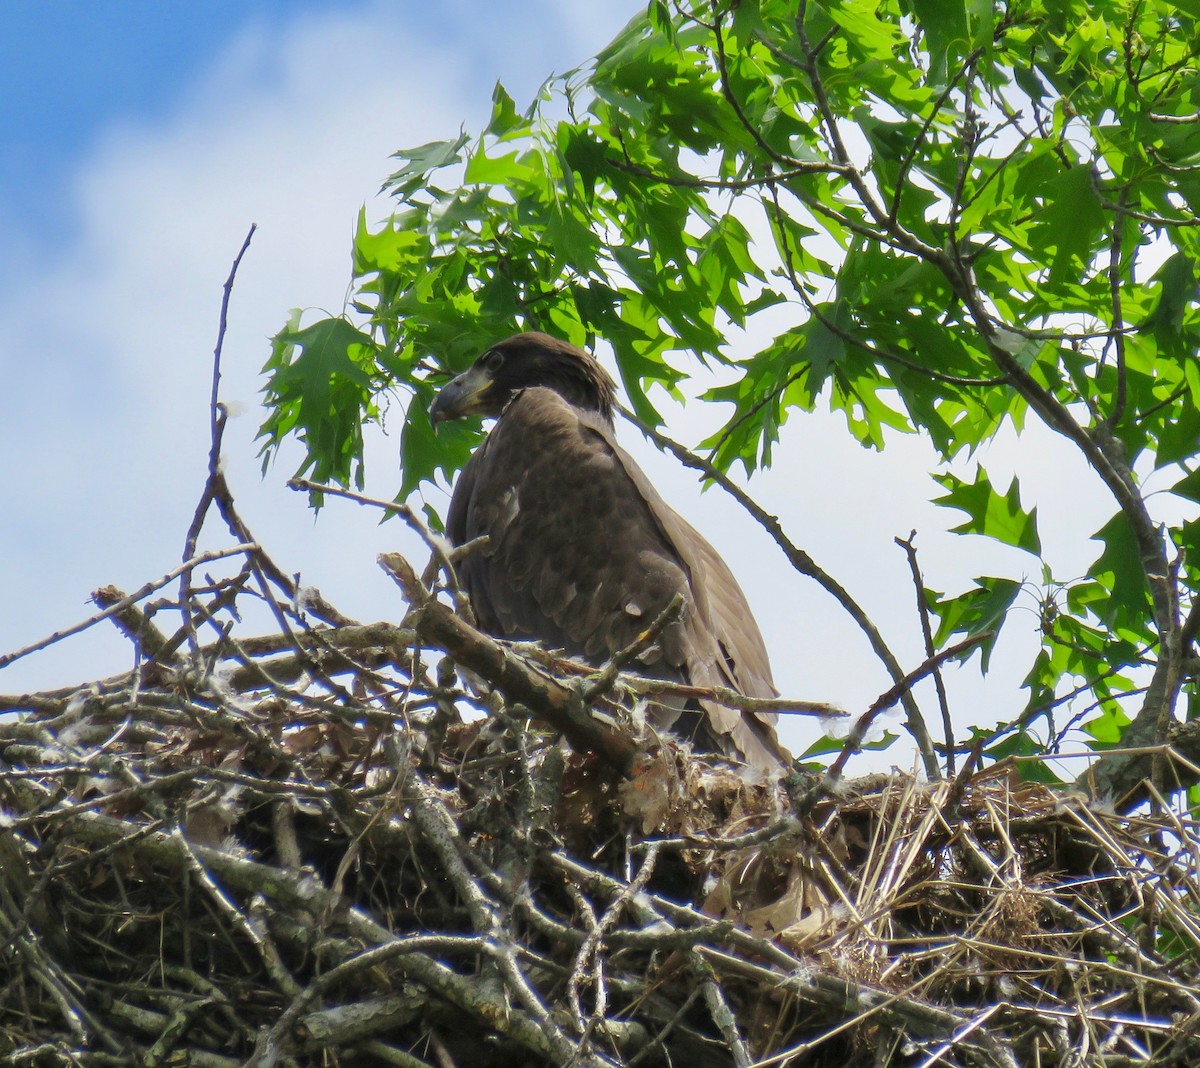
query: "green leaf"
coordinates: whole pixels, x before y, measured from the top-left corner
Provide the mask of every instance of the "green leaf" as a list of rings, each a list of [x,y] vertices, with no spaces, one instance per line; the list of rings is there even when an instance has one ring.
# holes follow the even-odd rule
[[[1158,299],[1153,310],[1144,323],[1144,328],[1152,332],[1163,351],[1181,355],[1190,354],[1183,335],[1184,316],[1189,307],[1195,304],[1197,292],[1197,277],[1192,259],[1184,252],[1177,252],[1165,262],[1156,275],[1159,285]]]
[[[481,433],[478,421],[456,421],[444,424],[435,432],[428,418],[428,410],[436,391],[430,384],[422,384],[414,393],[409,405],[401,435],[400,449],[401,487],[398,499],[403,501],[424,481],[432,479],[437,472],[442,472],[448,478],[465,464],[473,448],[479,443]]]
[[[379,271],[396,272],[423,261],[430,252],[428,237],[415,227],[392,224],[385,225],[377,232],[368,231],[365,208],[360,210],[354,245],[355,269],[361,275]]]
[[[1045,746],[1043,742],[1028,731],[1018,730],[985,750],[988,760],[996,762],[1003,761],[1013,756],[1029,757],[1045,754]],[[1051,785],[1061,784],[1062,780],[1045,763],[1032,761],[1022,761],[1017,767],[1023,780]]]
[[[1196,457],[1200,440],[1200,406],[1194,398],[1200,391],[1190,390],[1184,394],[1179,404],[1160,413],[1160,421],[1157,427],[1158,439],[1155,461],[1157,467],[1185,461]],[[1194,365],[1196,361],[1194,356],[1190,362]]]
[[[981,651],[981,671],[986,675],[992,653],[1007,614],[1023,584],[1013,579],[993,577],[976,578],[974,588],[958,596],[939,600],[927,591],[930,610],[939,618],[939,626],[934,639],[935,648],[942,649],[951,635],[975,636],[990,631],[995,633],[973,648]]]
[[[530,177],[530,169],[517,151],[490,157],[482,148],[471,153],[467,163],[464,179],[468,184],[497,185],[516,185],[523,179]]]
[[[670,8],[665,0],[650,0],[647,15],[653,28],[673,43],[675,39],[675,27]]]
[[[409,188],[407,179],[420,179],[431,171],[461,162],[461,149],[469,142],[469,136],[463,131],[456,139],[429,142],[411,149],[401,149],[392,154],[392,158],[406,161],[400,169],[388,176],[383,188],[396,193]]]
[[[803,753],[799,754],[799,759],[804,760],[812,757],[829,755],[839,753],[845,747],[846,741],[845,737],[837,737],[825,735],[813,742]],[[862,751],[871,752],[879,752],[887,750],[897,741],[898,735],[889,731],[884,731],[880,737],[875,740],[862,743],[860,747]]]
[[[1121,744],[1125,729],[1131,721],[1119,704],[1115,701],[1104,701],[1101,706],[1100,712],[1082,725],[1083,729],[1098,743],[1097,748],[1111,748]]]
[[[340,318],[327,318],[301,330],[291,326],[277,335],[272,356],[267,365],[269,377],[263,393],[272,412],[258,434],[268,439],[263,448],[264,462],[268,461],[285,432],[297,434],[308,448],[308,455],[297,470],[297,476],[311,470],[316,481],[334,480],[348,485],[353,469],[355,482],[361,486],[362,468],[361,412],[371,404],[375,347],[373,340]]]
[[[1123,514],[1117,513],[1091,539],[1102,541],[1104,549],[1100,556],[1090,567],[1088,573],[1109,590],[1111,598],[1107,605],[1097,605],[1096,609],[1101,618],[1112,625],[1127,625],[1135,618],[1144,614],[1148,606],[1148,594],[1145,576],[1140,565],[1138,545],[1129,522]]]
[[[1044,203],[1040,225],[1036,227],[1034,241],[1043,248],[1054,248],[1048,280],[1052,286],[1067,280],[1069,272],[1077,272],[1085,268],[1090,260],[1096,238],[1105,225],[1106,218],[1095,189],[1095,179],[1088,167],[1080,165],[1068,169],[1047,182],[1043,190]]]
[[[967,15],[962,0],[912,0],[912,7],[918,21],[925,33],[931,60],[930,75],[937,81],[942,81],[946,76],[950,58],[957,58],[965,54],[968,38]]]
[[[500,138],[511,133],[515,130],[524,128],[528,125],[517,110],[515,103],[502,84],[497,82],[492,93],[493,111],[486,132]]]
[[[1200,503],[1200,466],[1189,473],[1182,479],[1171,487],[1171,492],[1193,502]]]
[[[1005,494],[996,493],[985,471],[979,467],[974,483],[967,483],[952,474],[935,474],[933,478],[949,491],[945,496],[934,499],[933,503],[966,512],[970,519],[951,530],[957,533],[980,534],[1037,555],[1041,554],[1041,545],[1037,530],[1037,508],[1026,512],[1021,508],[1018,482],[1015,476]]]
[[[845,357],[846,345],[842,335],[849,332],[853,324],[846,306],[840,303],[814,306],[813,315],[805,325],[802,332],[805,342],[803,353],[811,367],[809,388],[814,391],[819,390],[834,368]]]

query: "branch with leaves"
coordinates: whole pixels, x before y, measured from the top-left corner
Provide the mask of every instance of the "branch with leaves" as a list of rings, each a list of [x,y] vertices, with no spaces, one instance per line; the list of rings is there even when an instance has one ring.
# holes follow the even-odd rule
[[[947,753],[973,751],[978,730],[1020,724],[979,754],[983,761],[1047,750],[1058,733],[1051,711],[1064,702],[1089,709],[1076,736],[1152,744],[1194,711],[1186,664],[1195,657],[1200,442],[1200,303],[1200,216],[1194,166],[1196,11],[1160,0],[1009,2],[990,7],[767,1],[756,5],[700,0],[674,6],[655,2],[585,67],[548,83],[545,95],[522,111],[500,86],[485,130],[398,153],[395,215],[376,228],[361,220],[355,244],[355,317],[293,323],[279,335],[267,370],[272,413],[263,429],[267,454],[292,433],[310,444],[304,467],[337,482],[358,478],[362,423],[379,418],[381,392],[396,385],[411,395],[402,441],[403,496],[461,466],[475,438],[465,427],[436,440],[424,417],[440,371],[458,371],[497,338],[528,327],[610,347],[636,420],[665,442],[650,386],[672,389],[706,363],[723,368],[723,381],[701,399],[733,406],[725,426],[695,450],[715,482],[772,462],[783,420],[822,406],[841,413],[860,443],[884,450],[893,431],[922,433],[943,464],[941,506],[966,513],[954,530],[1021,549],[1042,578],[1042,645],[1025,675],[1028,692],[997,694],[1000,724],[967,724],[953,707]],[[1019,430],[1032,414],[1082,457],[1115,510],[1096,536],[1103,550],[1083,573],[1046,555],[1018,473],[1007,490],[992,483],[987,446],[1006,425]],[[959,593],[921,593],[936,651],[989,631],[976,647],[985,668],[1025,581],[1022,573],[961,578]],[[858,624],[895,681],[905,674],[888,649],[897,639],[872,631],[862,593],[824,572],[742,492],[738,494],[801,573],[822,583]],[[1105,795],[1141,799],[1141,767],[1102,756],[1091,781]],[[940,773],[921,709],[906,697],[906,722],[931,779]],[[304,384],[323,382],[328,406],[304,405]],[[1174,481],[1151,498],[1142,486],[1149,470]]]

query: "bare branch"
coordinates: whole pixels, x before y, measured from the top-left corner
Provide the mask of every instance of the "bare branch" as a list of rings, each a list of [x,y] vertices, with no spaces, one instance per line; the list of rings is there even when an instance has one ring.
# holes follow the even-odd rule
[[[710,463],[642,421],[632,412],[621,406],[621,414],[644,434],[673,455],[684,465],[700,472],[707,478],[719,485],[744,507],[772,538],[798,572],[813,579],[837,600],[865,634],[874,652],[884,665],[891,677],[899,683],[904,677],[903,671],[874,624],[846,590],[788,538],[776,517],[770,515],[729,478]],[[906,712],[906,725],[916,741],[920,750],[926,773],[932,779],[940,778],[940,769],[932,744],[917,706],[908,690],[904,689],[899,693]]]

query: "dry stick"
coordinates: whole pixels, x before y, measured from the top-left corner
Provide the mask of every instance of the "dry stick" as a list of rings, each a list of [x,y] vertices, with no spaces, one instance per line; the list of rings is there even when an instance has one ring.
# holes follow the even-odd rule
[[[132,605],[117,613],[115,622],[129,640],[134,643],[140,656],[147,660],[161,663],[170,657],[169,640],[136,605]],[[123,599],[125,594],[115,586],[109,585],[93,591],[91,600],[102,609],[111,607]]]
[[[665,1050],[665,1044],[666,1040],[687,1015],[696,999],[700,997],[701,991],[699,986],[695,986],[676,1010],[670,1019],[666,1021],[651,1042],[628,1059],[626,1068],[632,1068],[645,1058],[652,1057],[655,1052]]]
[[[992,630],[968,638],[942,651],[924,662],[879,697],[854,725],[839,755],[827,771],[822,784],[816,788],[816,792],[823,792],[826,787],[838,781],[850,757],[859,751],[864,735],[875,718],[896,703],[903,693],[947,660],[957,657],[976,645],[995,636]]]
[[[37,642],[11,653],[0,655],[0,669],[25,656],[45,648],[65,638],[81,632],[106,619],[118,615],[129,607],[203,563],[244,553],[257,553],[260,545],[250,540],[224,549],[207,551],[193,556],[157,580],[147,583],[136,591],[78,624],[57,632]]]
[[[466,622],[448,606],[438,601],[420,580],[409,562],[399,554],[381,554],[379,563],[403,589],[411,607],[405,622],[413,627],[429,642],[446,650],[456,662],[472,670],[510,698],[526,706],[534,716],[547,722],[562,733],[578,752],[597,752],[611,767],[626,776],[630,775],[640,750],[630,735],[591,717],[577,699],[575,690],[536,670],[530,664]]]
[[[237,513],[228,484],[220,465],[220,447],[228,412],[219,399],[220,366],[227,325],[227,312],[237,270],[256,230],[256,224],[252,224],[236,257],[224,286],[217,340],[214,350],[212,382],[210,393],[210,447],[207,480],[187,535],[186,545],[192,548],[196,544],[210,506],[215,504],[230,531],[244,541],[252,541],[245,524]],[[284,613],[270,589],[272,581],[294,601],[298,593],[298,584],[295,578],[289,576],[259,547],[254,555],[255,571],[264,597],[286,633],[291,633]],[[330,605],[314,591],[310,591],[306,601],[307,608],[319,618],[335,626],[353,622]],[[181,609],[187,622],[190,609],[190,574],[181,593]]]
[[[361,951],[361,946],[408,945],[357,907],[352,907],[339,895],[327,889],[314,873],[288,871],[216,849],[193,844],[189,852],[226,885],[243,893],[260,893],[269,900],[276,911],[286,915],[298,913],[312,916],[337,915],[351,937],[329,942],[346,956]],[[539,1024],[518,1006],[500,1004],[474,980],[456,972],[436,958],[442,955],[398,950],[397,971],[462,1009],[487,1020],[493,1028],[549,1058],[554,1055]],[[94,845],[114,849],[131,849],[151,863],[182,871],[191,865],[175,838],[158,827],[143,827],[131,833],[128,822],[96,813],[86,815],[72,826],[72,836]]]
[[[168,640],[141,610],[135,604],[118,613],[114,620],[118,628],[133,644],[135,656],[132,678],[130,703],[135,705],[142,685],[146,667],[151,664],[172,665],[177,659],[170,655],[160,658],[167,648]],[[125,593],[114,586],[110,585],[93,591],[91,599],[99,608],[107,608],[120,601]]]
[[[308,1036],[312,1036],[312,1029],[307,1023],[312,1017],[338,1012],[348,1006],[307,1011],[309,1007],[327,992],[346,989],[343,985],[357,973],[380,967],[406,954],[431,952],[443,957],[460,954],[478,955],[486,952],[485,939],[478,936],[448,935],[413,935],[351,955],[328,971],[314,978],[310,984],[294,992],[293,1000],[260,1041],[256,1050],[244,1068],[262,1068],[263,1064],[271,1063],[297,1025],[301,1025]],[[304,1042],[305,1050],[328,1049],[336,1034],[329,1034],[322,1043]],[[378,1031],[391,1025],[385,1020],[378,1020]],[[414,1058],[412,1062],[401,1063],[426,1064]]]
[[[724,941],[736,927],[732,920],[720,920],[686,928],[677,928],[661,925],[640,929],[625,928],[611,932],[606,940],[610,949],[632,949],[668,952],[690,949],[701,943],[716,943]],[[555,920],[537,907],[527,894],[516,900],[517,907],[535,930],[568,946],[581,946],[588,934],[577,926],[568,926]],[[594,921],[594,910],[581,891],[568,880],[563,880],[562,890],[582,912],[590,910]]]
[[[731,928],[723,942],[739,953],[739,957],[704,944],[695,950],[720,971],[743,975],[769,988],[790,992],[803,1002],[843,1012],[859,1006],[861,1020],[878,1013],[894,1028],[921,1036],[943,1036],[953,1034],[968,1022],[956,1012],[916,999],[903,992],[897,993],[849,980],[800,959],[773,942],[738,928]],[[708,925],[712,919],[691,906],[681,905],[654,894],[644,892],[631,899],[630,907],[644,928],[664,924]],[[620,894],[628,884],[560,853],[550,853],[544,858],[548,865],[612,897]],[[1010,1054],[995,1039],[982,1039],[996,1064],[1016,1068]]]
[[[931,658],[936,655],[928,606],[925,601],[923,580],[917,560],[915,541],[916,531],[912,530],[907,541],[896,537],[894,542],[905,550],[914,584],[918,610],[927,657]],[[932,672],[942,718],[945,744],[945,769],[948,776],[955,775],[954,733],[942,671],[938,665]]]
[[[416,512],[408,505],[394,501],[387,501],[361,494],[339,486],[315,482],[305,478],[291,478],[287,484],[291,489],[316,493],[329,494],[381,509],[400,516],[405,522],[422,540],[430,550],[437,564],[445,575],[455,601],[455,606],[469,621],[474,622],[474,616],[467,598],[458,581],[454,563],[457,558],[456,553],[447,551],[447,542],[434,534]],[[422,580],[428,585],[432,580],[432,576],[425,575]]]
[[[582,1045],[572,1042],[555,1021],[540,995],[531,985],[517,962],[513,940],[501,924],[496,907],[470,873],[460,852],[464,847],[458,828],[433,789],[414,773],[411,780],[418,793],[411,806],[412,823],[425,843],[440,861],[442,871],[457,891],[477,933],[483,936],[488,958],[496,962],[507,992],[537,1021],[560,1064],[612,1064],[610,1060],[597,1054],[587,1056]]]
[[[902,668],[884,641],[878,629],[849,593],[831,576],[816,564],[809,554],[797,546],[787,537],[777,517],[769,514],[727,476],[712,464],[647,424],[632,412],[621,406],[621,414],[653,441],[670,452],[684,465],[698,471],[719,485],[743,507],[773,539],[796,570],[815,581],[837,600],[858,625],[891,677],[899,684],[904,678]],[[908,727],[918,745],[926,774],[932,781],[941,778],[940,766],[918,708],[905,688],[899,696],[906,710]]]
[[[1114,971],[1120,971],[1112,961],[1124,961],[1130,975],[1136,975],[1141,982],[1166,983],[1175,994],[1194,1008],[1200,1007],[1200,1002],[1193,991],[1186,988],[1176,975],[1165,981],[1155,973],[1163,971],[1163,962],[1147,955],[1123,926],[1100,914],[1091,922],[1081,913],[1060,899],[1057,893],[1042,887],[1030,888],[1019,877],[1005,876],[1005,870],[978,841],[976,836],[959,827],[956,840],[979,874],[1000,885],[1001,889],[1027,894],[1036,897],[1039,908],[1046,911],[1056,925],[1056,930],[1077,932],[1093,940],[1112,958],[1102,962],[1091,962],[1093,967]],[[959,938],[964,941],[969,937],[964,934]],[[1153,887],[1152,883],[1146,881],[1145,886]],[[1130,869],[1135,863],[1129,858]]]
[[[220,465],[220,447],[228,412],[219,400],[220,367],[227,324],[228,307],[238,268],[256,229],[252,224],[224,284],[217,341],[214,350],[212,381],[210,396],[210,427],[211,435],[207,479],[186,537],[185,556],[193,552],[211,505],[215,504],[231,533],[245,542],[252,542],[248,528],[237,512],[231,491]],[[288,622],[288,614],[280,604],[272,589],[272,581],[294,602],[300,593],[297,580],[286,575],[259,546],[250,561],[262,595],[284,633],[294,639],[294,633]],[[192,621],[191,569],[182,576],[179,606],[193,651],[198,654],[199,647]],[[338,625],[351,622],[321,598],[314,590],[306,597],[306,605],[317,617]],[[323,671],[316,662],[307,665],[313,677],[342,700],[352,703],[352,698]],[[301,646],[293,641],[298,652]]]
[[[254,562],[252,558],[244,562],[238,574],[206,588],[204,592],[214,594],[208,602],[195,608],[191,620],[183,622],[174,633],[150,658],[159,664],[176,659],[175,653],[193,631],[201,625],[210,624],[220,632],[220,625],[215,621],[218,614],[231,606],[244,591],[246,583],[254,572]],[[217,642],[201,647],[200,652],[205,657],[219,655],[225,639],[221,638]]]
[[[288,968],[275,944],[275,940],[269,926],[269,910],[267,901],[262,895],[256,894],[251,897],[246,912],[246,921],[251,931],[265,970],[276,986],[283,994],[293,997],[299,992],[300,987]]]
[[[270,582],[281,588],[294,603],[301,594],[297,576],[288,576],[261,547],[255,555],[255,572],[265,599],[280,623],[281,629],[295,640],[295,636],[286,621],[286,614],[270,589]],[[223,473],[219,471],[215,483],[214,497],[218,510],[235,536],[248,529],[236,510],[231,492]],[[344,615],[321,597],[317,590],[309,588],[304,591],[304,605],[306,611],[327,623],[336,626],[350,625],[356,622]]]
[[[848,718],[851,714],[838,706],[823,702],[775,697],[766,698],[748,697],[726,687],[702,687],[629,673],[620,672],[621,685],[637,694],[651,696],[665,695],[711,701],[736,709],[749,712],[776,712],[786,715],[801,715],[833,719]],[[538,643],[517,641],[500,641],[503,646],[532,661],[547,666],[558,673],[591,676],[597,671],[594,666],[553,653]]]
[[[481,936],[438,935],[400,937],[389,943],[371,948],[347,957],[327,972],[316,976],[306,987],[285,990],[293,999],[269,1030],[264,1032],[245,1068],[263,1068],[277,1059],[282,1048],[310,1007],[330,991],[342,989],[344,983],[357,973],[379,967],[403,955],[431,951],[443,958],[457,953],[484,954],[487,948],[485,939]]]
[[[604,695],[614,686],[619,675],[624,667],[648,648],[659,638],[667,626],[679,620],[682,615],[684,602],[682,594],[676,593],[668,604],[651,623],[648,627],[638,634],[632,643],[615,653],[597,674],[585,678],[579,685],[579,693],[584,705],[590,705]]]
[[[573,1006],[579,1006],[579,988],[583,980],[583,973],[590,957],[593,963],[593,978],[595,985],[595,1007],[584,1033],[585,1038],[602,1022],[607,1014],[607,996],[604,985],[603,960],[600,951],[605,936],[611,933],[631,898],[644,890],[656,866],[660,843],[651,843],[636,876],[628,883],[627,891],[614,898],[598,922],[593,922],[577,953],[575,963],[568,985],[569,998]]]
[[[752,1058],[739,1030],[736,1015],[730,1006],[713,966],[698,951],[690,955],[692,974],[700,979],[704,998],[709,1014],[733,1056],[733,1062],[736,1068],[749,1068]]]
[[[968,750],[964,758],[962,766],[952,782],[944,804],[945,813],[949,819],[957,817],[960,803],[976,769],[981,766],[983,755],[987,741],[986,737],[977,737]]]
[[[326,1063],[334,1063],[342,1052],[354,1051],[372,1055],[382,1063],[405,1068],[432,1068],[430,1062],[379,1040],[362,1036],[386,1031],[415,1019],[426,1010],[427,1001],[413,993],[365,999],[309,1013],[298,1022],[306,1037],[300,1050],[307,1054],[322,1052],[327,1059]],[[427,1034],[426,1041],[437,1042],[433,1034]],[[453,1062],[442,1060],[442,1068]]]
[[[576,1029],[581,1038],[590,1034],[591,1023],[598,1017],[603,1018],[602,1003],[607,1006],[607,993],[602,986],[603,978],[598,957],[589,971],[587,953],[597,929],[597,920],[594,909],[585,895],[569,881],[564,881],[563,890],[570,899],[576,913],[574,927],[580,926],[580,918],[588,933],[576,941],[576,951],[567,985],[567,1001],[573,1015]],[[589,972],[589,976],[596,988],[594,999],[595,1008],[590,1019],[585,1018],[580,992],[585,978],[585,972]]]
[[[287,970],[274,970],[274,946],[261,939],[255,925],[217,883],[212,874],[196,853],[180,825],[176,823],[169,832],[175,841],[186,868],[205,891],[219,914],[224,915],[233,930],[243,935],[257,951],[264,967],[273,978],[285,980],[281,991],[288,995],[295,987]]]
[[[120,1046],[91,1014],[84,1003],[77,983],[44,951],[41,940],[22,918],[5,916],[0,909],[0,931],[3,935],[6,950],[13,951],[24,960],[35,981],[55,1005],[64,1024],[80,1047],[87,1047],[97,1035],[115,1052]]]
[[[256,231],[256,224],[251,224],[224,283],[219,315],[218,331],[213,358],[209,404],[210,420],[210,445],[208,461],[208,477],[185,538],[184,559],[192,558],[209,507],[213,501],[220,468],[220,447],[228,411],[219,402],[220,365],[228,321],[228,310],[237,271]],[[179,605],[189,637],[190,644],[194,652],[199,648],[192,620],[191,569],[187,569],[181,579]]]
[[[352,669],[374,678],[375,673],[355,660],[355,654],[386,655],[392,663],[399,661],[398,650],[406,650],[418,642],[417,632],[385,623],[377,623],[326,629],[309,629],[288,637],[283,635],[275,636],[276,640],[257,639],[241,642],[230,640],[226,658],[241,665],[226,677],[229,684],[235,690],[254,689],[257,681],[281,687],[306,675],[311,669],[311,651],[332,653],[334,659],[322,661],[334,672]],[[253,657],[287,649],[295,650],[298,646],[300,651],[274,657],[261,663]]]

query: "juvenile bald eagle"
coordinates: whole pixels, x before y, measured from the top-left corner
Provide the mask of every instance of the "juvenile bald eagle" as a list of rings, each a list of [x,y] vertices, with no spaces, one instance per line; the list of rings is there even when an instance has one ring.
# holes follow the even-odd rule
[[[433,424],[474,414],[497,420],[465,466],[453,491],[446,530],[456,546],[488,534],[487,546],[468,554],[457,569],[481,628],[504,639],[536,639],[596,665],[630,644],[680,593],[684,611],[642,659],[647,674],[701,687],[729,687],[749,697],[775,697],[767,651],[741,588],[713,547],[663,500],[636,463],[616,444],[613,425],[614,382],[598,362],[584,351],[545,334],[529,332],[500,341],[439,392],[429,412]],[[789,758],[775,736],[772,716],[744,713],[705,701],[691,711],[653,706],[652,722],[692,738],[698,749],[735,757],[764,770],[787,765]]]

